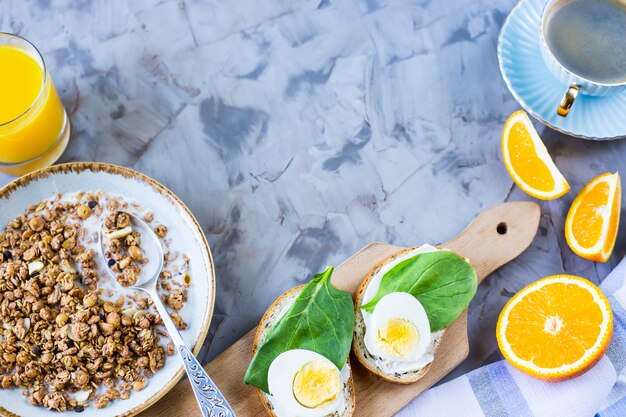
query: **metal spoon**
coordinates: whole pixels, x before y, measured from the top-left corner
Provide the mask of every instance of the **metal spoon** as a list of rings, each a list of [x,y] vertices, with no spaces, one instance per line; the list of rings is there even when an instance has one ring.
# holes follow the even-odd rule
[[[150,260],[143,268],[135,285],[126,288],[144,291],[151,297],[158,312],[177,350],[183,361],[184,366],[203,416],[208,417],[235,417],[235,414],[227,401],[183,340],[157,292],[157,280],[164,265],[164,254],[163,249],[156,235],[142,219],[128,212],[120,211],[116,213],[123,213],[129,216],[132,229],[138,231],[141,235],[144,257]],[[100,255],[110,275],[115,279],[115,274],[110,268],[105,254],[107,250],[105,246],[107,240],[103,221],[99,231]]]

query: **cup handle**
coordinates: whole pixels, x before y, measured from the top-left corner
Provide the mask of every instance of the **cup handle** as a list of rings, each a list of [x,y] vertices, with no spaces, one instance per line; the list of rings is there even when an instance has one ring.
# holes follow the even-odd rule
[[[570,85],[567,92],[564,95],[560,102],[557,110],[557,114],[562,117],[566,117],[568,114],[580,90],[580,86],[576,85]]]

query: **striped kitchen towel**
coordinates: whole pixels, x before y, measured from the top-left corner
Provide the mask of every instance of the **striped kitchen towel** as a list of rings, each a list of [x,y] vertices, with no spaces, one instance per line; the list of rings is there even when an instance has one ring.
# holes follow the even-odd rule
[[[512,367],[505,361],[496,362],[473,371],[465,375],[427,391],[398,413],[397,417],[547,417],[626,417],[626,260],[622,260],[603,282],[600,286],[611,302],[614,316],[614,334],[606,354],[594,368],[582,375],[569,381],[554,383],[543,382],[526,375]]]

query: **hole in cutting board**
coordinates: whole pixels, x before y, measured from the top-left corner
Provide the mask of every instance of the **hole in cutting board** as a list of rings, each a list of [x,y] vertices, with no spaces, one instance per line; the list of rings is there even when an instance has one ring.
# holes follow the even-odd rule
[[[497,225],[496,229],[497,233],[501,235],[505,235],[507,233],[508,229],[508,227],[506,223],[505,222],[501,222]]]

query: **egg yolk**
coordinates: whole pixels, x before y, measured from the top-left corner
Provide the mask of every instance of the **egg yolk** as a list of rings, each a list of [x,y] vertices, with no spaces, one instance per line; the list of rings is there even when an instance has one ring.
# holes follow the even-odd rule
[[[325,405],[336,399],[342,387],[337,368],[329,362],[320,359],[308,363],[301,367],[295,375],[293,383],[293,393],[297,401],[303,406],[309,408],[317,408]]]
[[[414,352],[419,344],[420,338],[419,331],[415,325],[407,319],[399,318],[394,318],[389,320],[377,330],[377,339],[379,348],[387,354],[396,357],[404,357]]]

